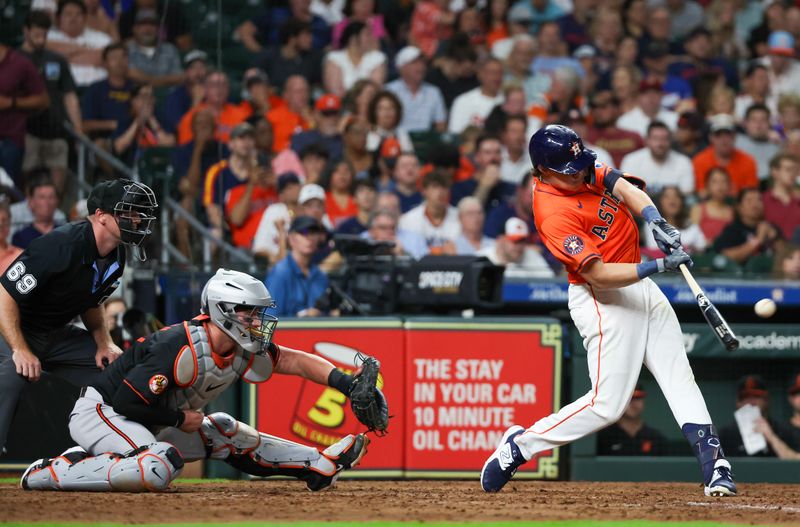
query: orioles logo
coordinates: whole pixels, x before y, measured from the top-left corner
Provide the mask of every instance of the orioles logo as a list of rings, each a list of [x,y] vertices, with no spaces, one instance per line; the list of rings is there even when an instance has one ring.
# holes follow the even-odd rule
[[[581,153],[581,149],[580,145],[576,142],[573,142],[570,148],[574,156],[576,157]]]
[[[162,393],[166,390],[168,384],[168,380],[163,374],[157,374],[150,378],[149,383],[149,389],[153,394],[158,395]]]
[[[584,248],[584,243],[581,238],[576,235],[569,235],[564,241],[563,245],[566,252],[571,255],[575,255],[580,253]]]

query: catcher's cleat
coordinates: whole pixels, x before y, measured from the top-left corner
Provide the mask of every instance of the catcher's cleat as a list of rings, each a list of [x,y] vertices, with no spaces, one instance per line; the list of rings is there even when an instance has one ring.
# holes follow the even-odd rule
[[[24,490],[32,490],[28,484],[28,478],[31,473],[45,468],[50,465],[50,459],[46,459],[42,458],[30,464],[23,474],[20,481],[20,488]]]
[[[349,435],[343,438],[338,442],[332,445],[322,452],[324,456],[332,461],[336,466],[336,471],[330,475],[325,475],[318,473],[313,473],[306,481],[308,489],[312,491],[319,491],[333,486],[339,475],[344,470],[351,469],[357,465],[366,453],[369,440],[363,433],[355,436]]]
[[[732,477],[730,463],[725,459],[718,459],[715,464],[711,479],[705,486],[704,491],[706,496],[717,497],[735,496],[737,493],[737,489]]]
[[[495,451],[486,461],[481,472],[481,487],[486,492],[499,492],[514,475],[519,467],[526,462],[526,461],[519,448],[514,441],[514,438],[523,432],[524,428],[518,425],[509,428],[504,434],[498,447]]]

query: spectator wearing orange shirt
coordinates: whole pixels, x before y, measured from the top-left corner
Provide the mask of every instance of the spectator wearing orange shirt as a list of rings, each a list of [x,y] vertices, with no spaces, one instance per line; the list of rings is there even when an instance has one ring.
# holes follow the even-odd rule
[[[248,118],[255,116],[265,116],[271,110],[285,104],[282,98],[272,93],[268,76],[264,71],[258,68],[249,68],[244,73],[242,81],[242,96],[243,100],[239,106],[242,110],[248,114]]]
[[[358,211],[357,207],[350,192],[355,176],[355,172],[353,167],[348,161],[342,160],[332,166],[331,170],[327,173],[325,179],[323,187],[326,187],[326,209],[331,222],[335,229],[341,222],[348,218],[356,215]]]
[[[261,217],[268,206],[278,201],[275,177],[268,157],[262,154],[258,160],[258,164],[249,172],[249,180],[244,184],[233,187],[226,195],[225,202],[226,218],[231,231],[232,242],[235,246],[246,249],[250,249],[257,229],[261,221]]]
[[[275,108],[267,113],[267,120],[272,124],[274,136],[273,145],[273,152],[278,153],[289,147],[291,138],[294,134],[310,128],[313,121],[310,103],[310,91],[308,83],[305,78],[299,75],[293,75],[288,78],[284,86],[283,95],[286,105]]]
[[[450,38],[456,15],[448,10],[449,0],[422,0],[415,5],[411,20],[410,39],[412,44],[419,48],[428,59],[432,58],[437,50],[440,41]]]
[[[736,128],[734,116],[724,114],[718,114],[710,118],[710,139],[711,145],[696,155],[692,160],[694,168],[696,184],[696,191],[701,195],[705,195],[705,182],[707,172],[717,166],[724,168],[729,174],[731,179],[731,195],[737,195],[743,188],[752,187],[758,187],[757,167],[755,159],[744,151],[735,148],[735,138]]]
[[[230,157],[214,165],[207,171],[203,187],[203,202],[212,231],[217,237],[221,237],[223,232],[223,205],[227,201],[226,197],[229,191],[235,187],[247,183],[251,178],[251,171],[257,167],[258,163],[255,147],[254,130],[253,126],[248,123],[241,123],[232,130],[229,145]]]
[[[237,105],[228,102],[229,90],[230,90],[229,81],[225,73],[220,71],[213,71],[206,77],[204,101],[185,114],[178,124],[178,144],[183,145],[189,143],[193,139],[191,123],[194,113],[207,108],[216,118],[216,129],[215,138],[224,143],[228,143],[231,137],[231,130],[248,118],[248,112]]]

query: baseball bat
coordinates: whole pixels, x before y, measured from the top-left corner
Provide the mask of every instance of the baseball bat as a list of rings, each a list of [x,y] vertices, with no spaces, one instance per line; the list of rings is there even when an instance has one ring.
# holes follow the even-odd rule
[[[723,345],[729,352],[734,351],[739,347],[740,343],[728,324],[711,301],[707,297],[684,263],[679,266],[687,283],[695,296],[698,306],[707,322]]]

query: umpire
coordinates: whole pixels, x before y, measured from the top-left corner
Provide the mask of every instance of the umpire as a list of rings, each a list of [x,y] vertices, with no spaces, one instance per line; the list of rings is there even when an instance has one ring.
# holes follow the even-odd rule
[[[118,286],[126,261],[125,245],[131,245],[141,261],[145,259],[143,245],[150,235],[157,204],[152,190],[144,184],[120,179],[97,184],[91,191],[87,204],[90,214],[86,220],[64,225],[34,240],[0,278],[0,418],[0,454],[5,446],[9,429],[20,394],[26,383],[38,381],[43,370],[58,375],[77,386],[89,386],[107,364],[113,362],[122,352],[113,342],[105,323],[103,303]],[[87,330],[69,324],[79,314]]]

